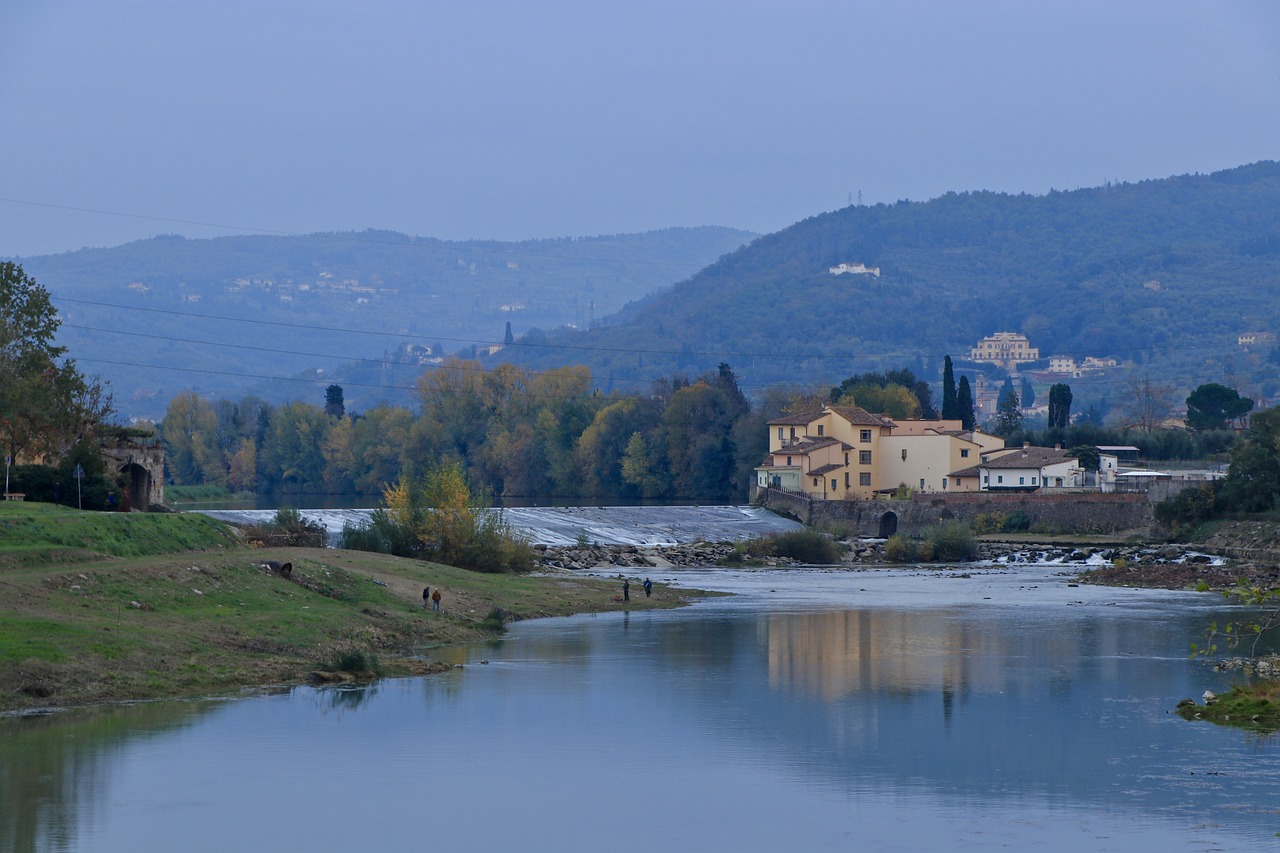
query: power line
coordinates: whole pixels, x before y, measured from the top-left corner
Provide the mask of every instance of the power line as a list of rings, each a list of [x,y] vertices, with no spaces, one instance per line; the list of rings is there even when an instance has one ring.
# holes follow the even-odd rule
[[[495,340],[480,340],[425,334],[392,332],[281,321],[197,313],[55,296],[57,301],[130,311],[148,312],[204,320],[217,320],[322,332],[365,335],[401,340],[405,339],[482,345],[503,345],[515,351],[522,349],[540,349],[664,356],[695,356],[726,359],[787,359],[859,362],[899,359],[940,359],[952,353],[849,353],[843,354],[809,353],[749,352],[717,350],[680,350],[599,346],[556,343],[519,342],[508,344]],[[1205,342],[1181,346],[1181,352],[1198,349],[1216,349],[1216,345]],[[1149,351],[1151,347],[1135,347],[1127,349],[1110,349],[1111,354],[1139,353]],[[1092,354],[1082,351],[1057,351],[1056,355],[1082,357]],[[356,357],[336,356],[321,356],[354,360],[369,360]],[[209,345],[232,346],[209,341]],[[78,328],[74,324],[66,323],[68,328]],[[118,334],[135,334],[118,330]],[[185,340],[180,338],[168,338],[177,341]]]

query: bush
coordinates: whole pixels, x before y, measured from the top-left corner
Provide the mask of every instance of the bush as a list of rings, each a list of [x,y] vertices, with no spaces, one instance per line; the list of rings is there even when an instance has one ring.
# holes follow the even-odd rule
[[[1008,516],[1005,520],[1002,526],[1002,532],[1014,533],[1017,532],[1025,532],[1029,530],[1031,526],[1030,519],[1025,512],[1019,511]]]
[[[322,547],[326,544],[327,532],[320,523],[304,519],[297,509],[283,507],[278,509],[273,520],[264,524],[248,526],[243,529],[245,537],[271,547]]]
[[[977,552],[977,543],[973,533],[967,525],[957,521],[928,528],[922,537],[910,538],[896,534],[885,541],[884,552],[886,559],[892,562],[963,562],[973,559]]]
[[[1004,531],[1008,518],[1004,512],[998,512],[981,513],[977,515],[974,521],[974,531],[978,534],[990,534]]]
[[[932,546],[932,555],[922,559],[933,559],[944,562],[959,562],[971,560],[977,554],[977,543],[973,532],[967,525],[957,522],[951,522],[929,528],[925,533],[925,541]]]
[[[828,536],[816,530],[806,528],[781,534],[774,539],[774,550],[777,555],[790,558],[802,563],[818,565],[831,565],[839,562],[839,551],[833,540]]]
[[[485,630],[500,634],[506,632],[506,619],[508,614],[502,608],[494,607],[490,611],[481,622],[481,627]]]
[[[334,651],[327,665],[328,669],[335,672],[342,672],[365,676],[381,676],[382,668],[378,659],[373,653],[365,651],[353,645],[345,645]]]
[[[1222,481],[1210,481],[1198,486],[1185,489],[1176,496],[1155,504],[1154,513],[1157,521],[1178,535],[1214,517],[1217,513],[1217,505],[1222,488]]]
[[[436,561],[482,572],[528,571],[535,565],[535,551],[527,538],[513,529],[499,510],[488,509],[488,495],[482,491],[474,496],[459,465],[443,465],[429,470],[420,480],[402,480],[384,493],[385,508],[374,511],[367,526],[345,525],[341,539],[342,547]]]
[[[910,540],[898,533],[886,540],[884,547],[884,554],[886,559],[892,562],[910,562],[918,559],[918,550],[916,546],[916,540]]]

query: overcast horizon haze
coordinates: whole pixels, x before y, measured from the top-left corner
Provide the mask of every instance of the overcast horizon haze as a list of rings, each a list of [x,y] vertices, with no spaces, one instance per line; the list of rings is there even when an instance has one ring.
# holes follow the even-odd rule
[[[722,225],[766,233],[859,199],[868,205],[973,190],[1035,193],[1222,169],[1280,156],[1280,4],[1265,2],[998,3],[736,2],[375,3],[358,9],[334,2],[194,3],[0,0],[7,49],[0,56],[0,109],[9,130],[0,140],[0,257],[21,257],[122,243],[164,232],[204,238],[239,233],[302,233],[383,228],[432,238],[509,240],[643,231],[674,226]]]

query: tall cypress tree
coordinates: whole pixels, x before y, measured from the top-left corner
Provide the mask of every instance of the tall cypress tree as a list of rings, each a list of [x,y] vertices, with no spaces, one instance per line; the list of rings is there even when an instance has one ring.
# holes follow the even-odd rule
[[[972,393],[967,376],[961,376],[958,387],[956,404],[957,416],[962,422],[964,430],[974,430],[976,423]]]
[[[947,355],[944,357],[943,382],[942,411],[941,415],[944,420],[956,419],[960,417],[958,409],[957,393],[951,356]]]

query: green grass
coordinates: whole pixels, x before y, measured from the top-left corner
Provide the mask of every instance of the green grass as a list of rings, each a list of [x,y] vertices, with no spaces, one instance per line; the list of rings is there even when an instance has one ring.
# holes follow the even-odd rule
[[[0,709],[170,696],[215,694],[253,685],[295,683],[344,660],[349,672],[403,674],[444,667],[420,657],[436,647],[495,636],[494,612],[507,620],[624,608],[612,600],[615,583],[585,578],[496,575],[379,554],[316,548],[263,549],[235,546],[197,551],[99,558],[0,570]],[[625,608],[637,610],[676,606],[692,596],[657,586],[653,599],[635,599]],[[436,614],[422,607],[421,592],[424,585],[444,590],[443,613]],[[266,558],[292,561],[294,568],[289,580],[261,569]],[[364,670],[354,666],[363,655]]]
[[[107,513],[82,511],[51,504],[3,501],[0,505],[0,568],[86,560],[108,556],[127,557],[224,548],[238,544],[235,532],[226,524],[201,515],[156,513]]]
[[[1280,680],[1267,679],[1233,686],[1230,691],[1218,697],[1213,704],[1206,706],[1194,704],[1180,705],[1177,711],[1186,720],[1203,719],[1218,724],[1262,732],[1280,732]]]

